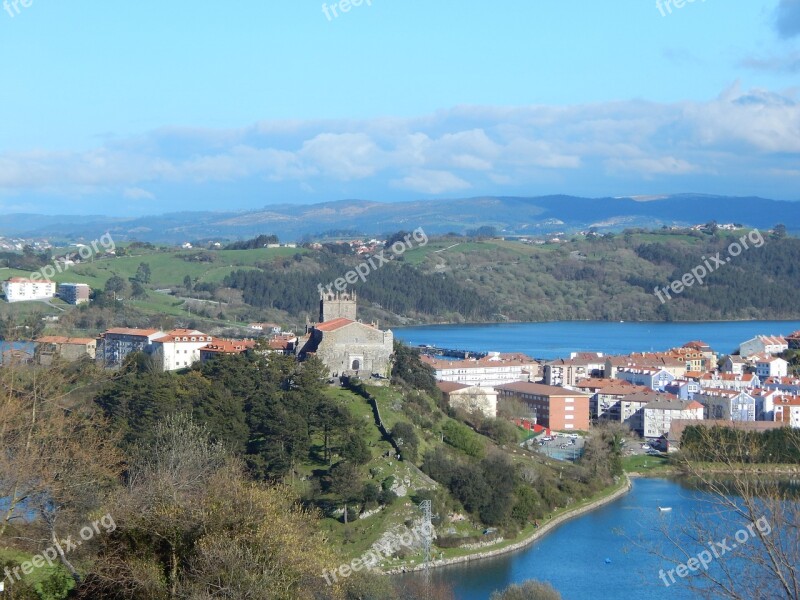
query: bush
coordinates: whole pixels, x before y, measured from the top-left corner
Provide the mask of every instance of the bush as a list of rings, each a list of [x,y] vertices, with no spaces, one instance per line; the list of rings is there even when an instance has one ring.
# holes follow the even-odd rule
[[[496,591],[491,595],[490,600],[561,600],[561,596],[550,584],[531,580],[520,584],[514,584],[510,586],[503,591]]]

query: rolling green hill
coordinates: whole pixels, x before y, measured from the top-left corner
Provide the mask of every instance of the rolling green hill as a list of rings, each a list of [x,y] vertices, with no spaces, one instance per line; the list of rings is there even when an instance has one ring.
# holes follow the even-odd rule
[[[454,236],[432,239],[423,247],[415,247],[384,266],[369,270],[365,281],[348,286],[359,294],[359,317],[390,325],[422,323],[572,320],[693,320],[792,319],[800,316],[795,294],[800,278],[800,239],[765,237],[762,244],[728,258],[728,247],[747,231],[709,233],[661,230],[574,237],[565,242],[532,244],[500,239],[476,239]],[[139,297],[123,296],[126,309],[141,315],[141,321],[168,315],[180,320],[194,320],[209,326],[235,326],[249,320],[270,320],[289,325],[317,320],[318,286],[326,286],[367,260],[351,254],[306,248],[280,248],[248,250],[136,250],[136,255],[107,258],[73,266],[54,280],[84,282],[101,291],[112,276],[133,280],[141,263],[149,265],[150,277]],[[693,285],[663,304],[654,294],[718,254],[726,260],[699,285]],[[32,312],[30,305],[2,306],[0,314]],[[0,276],[27,275],[24,271],[4,269]],[[56,310],[36,304],[48,313]],[[172,294],[155,291],[170,288]]]

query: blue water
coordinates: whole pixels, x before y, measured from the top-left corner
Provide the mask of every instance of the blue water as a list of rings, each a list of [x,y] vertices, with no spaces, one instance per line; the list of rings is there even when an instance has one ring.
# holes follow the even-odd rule
[[[428,326],[394,329],[395,336],[412,345],[429,344],[447,348],[480,351],[524,352],[532,357],[550,359],[567,356],[574,351],[595,351],[607,354],[627,354],[633,352],[666,350],[697,339],[707,343],[717,352],[727,354],[737,349],[739,344],[759,334],[785,335],[800,329],[800,321],[759,321],[683,323],[627,322],[623,323],[607,322],[572,321],[568,322]]]
[[[35,345],[30,342],[7,342],[0,339],[0,363],[2,363],[4,353],[11,349],[18,350],[22,350],[32,355],[35,349]]]
[[[650,600],[681,600],[697,597],[678,582],[667,587],[659,577],[659,569],[674,569],[679,561],[669,562],[650,552],[658,547],[669,556],[675,556],[675,549],[666,549],[662,527],[667,526],[672,532],[687,519],[691,519],[700,511],[709,511],[708,495],[672,481],[660,479],[636,479],[630,493],[610,504],[565,523],[531,546],[517,552],[495,558],[435,570],[432,577],[453,586],[458,600],[487,600],[493,591],[530,579],[548,582],[561,593],[564,600],[602,599],[607,600],[627,600],[633,598],[646,598]],[[730,536],[741,526],[737,524],[725,527],[725,535]],[[658,506],[672,506],[670,513],[660,513]]]

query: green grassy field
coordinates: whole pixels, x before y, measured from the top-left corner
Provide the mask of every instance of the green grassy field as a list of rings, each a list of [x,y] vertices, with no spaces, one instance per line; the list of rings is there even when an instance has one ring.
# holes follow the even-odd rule
[[[666,470],[670,468],[667,457],[662,456],[636,455],[623,458],[623,467],[626,472],[637,473],[643,474],[657,472]]]

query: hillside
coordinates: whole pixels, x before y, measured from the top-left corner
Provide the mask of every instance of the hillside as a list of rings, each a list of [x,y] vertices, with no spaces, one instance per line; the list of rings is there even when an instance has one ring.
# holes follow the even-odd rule
[[[351,237],[379,235],[402,228],[413,229],[421,227],[431,236],[453,232],[461,234],[482,227],[492,227],[504,235],[528,236],[557,232],[571,233],[595,227],[600,231],[619,231],[628,227],[687,226],[715,220],[764,229],[783,222],[793,232],[800,231],[800,202],[786,202],[754,197],[733,197],[690,194],[643,198],[584,198],[571,196],[517,197],[488,197],[387,203],[362,200],[345,200],[311,205],[277,204],[255,211],[185,212],[125,219],[96,216],[77,217],[73,216],[56,217],[25,214],[7,215],[0,224],[0,236],[50,237],[59,240],[91,240],[109,231],[118,242],[136,240],[173,244],[196,240],[248,238],[266,232],[276,233],[282,241],[299,241],[308,236],[319,236],[328,232]]]
[[[796,291],[800,273],[800,239],[768,236],[737,256],[727,256],[729,246],[747,232],[629,231],[623,235],[577,236],[566,242],[537,245],[499,239],[438,238],[410,250],[374,270],[350,287],[359,294],[359,317],[388,324],[571,320],[624,320],[629,321],[775,319],[798,319]],[[112,277],[125,289],[116,290],[118,302],[100,295],[95,305],[75,310],[55,301],[56,308],[39,303],[0,304],[0,314],[25,315],[38,310],[62,316],[57,330],[94,333],[111,324],[137,326],[149,323],[159,326],[191,322],[206,328],[240,328],[251,321],[274,321],[295,329],[318,318],[318,290],[365,262],[344,246],[327,246],[321,249],[294,248],[206,251],[137,248],[128,251],[131,256],[107,257],[75,266],[55,277],[55,281],[80,281],[102,291]],[[724,263],[704,278],[703,285],[693,285],[662,303],[654,293],[719,255]],[[133,282],[142,263],[148,267],[148,278],[133,294]],[[0,268],[0,277],[29,274],[23,271]]]

